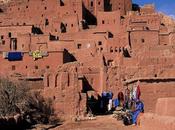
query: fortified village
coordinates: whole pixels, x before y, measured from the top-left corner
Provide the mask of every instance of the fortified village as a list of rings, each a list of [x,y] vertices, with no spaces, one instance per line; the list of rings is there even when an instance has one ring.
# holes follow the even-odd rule
[[[173,121],[175,120],[175,64],[175,21],[170,17],[156,11],[154,5],[146,5],[142,7],[132,3],[132,0],[8,0],[0,2],[0,77],[7,77],[12,80],[25,81],[32,86],[32,90],[40,91],[44,97],[52,99],[56,115],[65,119],[69,119],[78,116],[84,116],[87,114],[89,98],[93,97],[97,102],[101,97],[103,92],[112,92],[114,99],[119,92],[136,85],[139,80],[141,96],[145,106],[145,115],[143,123],[151,130],[150,122],[157,122],[156,128],[159,129],[161,122],[165,117],[170,116]],[[171,130],[175,129],[175,125],[170,122],[167,126],[167,130]],[[98,108],[91,108],[91,112],[95,112]]]

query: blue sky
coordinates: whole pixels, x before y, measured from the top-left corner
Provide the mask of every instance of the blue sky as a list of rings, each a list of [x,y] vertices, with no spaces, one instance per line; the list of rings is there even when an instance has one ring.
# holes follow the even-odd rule
[[[175,0],[132,0],[134,4],[135,3],[138,3],[136,4],[142,5],[151,3],[155,4],[157,12],[158,11],[160,11],[166,14],[170,15],[175,18]]]

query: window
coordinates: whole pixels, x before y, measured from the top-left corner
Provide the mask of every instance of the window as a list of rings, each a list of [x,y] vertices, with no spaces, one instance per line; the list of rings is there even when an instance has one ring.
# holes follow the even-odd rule
[[[102,42],[100,41],[99,40],[98,45],[102,45]]]
[[[141,39],[142,43],[144,43],[146,41],[143,39]]]
[[[9,38],[11,38],[11,32],[9,32],[8,35]]]
[[[28,8],[28,6],[25,7]]]
[[[105,22],[106,21],[102,20],[102,24],[105,24]]]
[[[102,3],[98,2],[98,6],[99,5]]]
[[[16,70],[16,66],[14,65],[12,65],[12,69],[13,71]]]
[[[60,0],[60,6],[64,6],[64,0]]]
[[[93,1],[91,1],[91,7],[93,7]]]
[[[46,68],[47,69],[49,69],[51,67],[47,65]]]
[[[71,27],[73,27],[73,24],[71,24]]]
[[[47,10],[47,7],[46,7],[43,9]]]
[[[38,69],[38,66],[35,66],[35,69]]]
[[[45,19],[45,26],[49,25],[49,20],[47,19]]]
[[[4,38],[3,34],[1,37],[1,40],[5,39]]]
[[[77,44],[77,48],[80,49],[81,49],[81,44]]]

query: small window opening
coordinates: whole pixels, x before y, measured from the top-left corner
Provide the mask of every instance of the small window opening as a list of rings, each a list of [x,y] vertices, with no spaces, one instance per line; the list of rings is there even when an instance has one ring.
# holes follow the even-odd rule
[[[99,46],[103,44],[102,43],[100,40],[98,43]]]
[[[93,7],[93,1],[91,1],[91,7]]]
[[[49,25],[49,20],[47,19],[45,19],[45,26]]]
[[[46,68],[47,69],[49,69],[51,67],[47,65]]]
[[[60,0],[60,6],[64,6],[64,0]]]
[[[35,69],[38,69],[38,66],[35,66]]]
[[[12,35],[10,31],[8,34],[9,39],[10,38],[11,38]]]
[[[77,44],[77,48],[80,49],[81,49],[82,44],[81,46],[81,44]]]
[[[142,43],[144,43],[146,41],[143,39],[141,39]]]
[[[102,24],[105,24],[105,22],[106,21],[102,20]]]

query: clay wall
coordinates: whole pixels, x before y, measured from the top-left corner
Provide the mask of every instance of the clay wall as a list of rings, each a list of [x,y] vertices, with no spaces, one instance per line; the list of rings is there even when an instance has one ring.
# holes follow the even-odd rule
[[[2,65],[1,63],[0,71],[2,75],[9,75],[13,74],[18,73],[25,76],[30,77],[42,77],[46,70],[51,69],[55,70],[56,69],[58,65],[62,65],[63,63],[63,53],[62,51],[59,51],[55,52],[48,52],[48,54],[49,56],[41,58],[43,59],[34,60],[32,56],[29,56],[29,53],[24,53],[23,55],[23,59],[20,61],[8,61],[8,59],[4,59],[3,56],[3,55],[1,52],[0,61],[4,63]]]
[[[140,13],[143,14],[154,14],[155,12],[155,8],[153,4],[146,4],[148,5],[144,5],[144,6],[140,8]]]
[[[159,44],[159,38],[158,31],[134,31],[130,33],[130,37],[131,45],[132,49],[136,51],[133,53],[137,53],[137,49],[139,52],[139,49],[143,48],[143,46],[145,47],[154,46]]]

